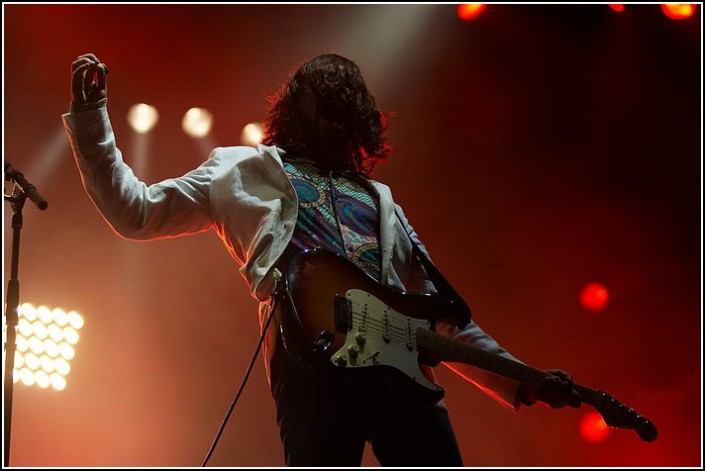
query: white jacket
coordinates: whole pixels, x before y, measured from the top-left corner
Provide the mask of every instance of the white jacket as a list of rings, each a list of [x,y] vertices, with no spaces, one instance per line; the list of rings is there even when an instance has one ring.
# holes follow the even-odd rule
[[[109,120],[107,109],[102,109],[62,115],[72,150],[86,191],[104,218],[117,234],[125,238],[140,240],[175,237],[215,229],[231,256],[236,260],[253,296],[264,305],[268,302],[273,285],[272,268],[289,243],[297,220],[298,208],[297,194],[283,169],[279,148],[269,146],[216,148],[202,165],[180,177],[168,179],[149,186],[138,180],[128,165],[124,163]],[[412,291],[433,291],[433,286],[425,278],[419,262],[412,255],[412,245],[402,223],[407,227],[421,249],[425,249],[401,212],[401,221],[395,213],[395,207],[389,187],[378,182],[371,181],[379,200],[380,224],[381,280],[384,285]],[[451,368],[508,407],[517,408],[517,382],[463,364],[448,364]],[[464,330],[448,324],[437,323],[437,331],[492,353],[514,359],[472,321]]]

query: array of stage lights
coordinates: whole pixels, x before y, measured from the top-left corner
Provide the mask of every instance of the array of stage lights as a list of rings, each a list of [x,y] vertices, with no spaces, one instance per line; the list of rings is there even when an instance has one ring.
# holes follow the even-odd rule
[[[70,362],[76,356],[75,348],[79,341],[79,331],[84,325],[84,319],[77,311],[71,311],[67,312],[59,308],[51,309],[45,306],[36,307],[29,303],[23,303],[18,310],[19,318],[16,337],[17,349],[15,355],[13,377],[15,383],[22,383],[28,386],[35,385],[45,389],[50,387],[56,390],[64,390],[67,385],[67,377],[71,370]]]

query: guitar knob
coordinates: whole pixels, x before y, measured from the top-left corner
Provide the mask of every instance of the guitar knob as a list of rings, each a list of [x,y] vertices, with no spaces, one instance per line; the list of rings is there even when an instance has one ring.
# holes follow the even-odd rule
[[[365,333],[361,332],[359,332],[355,334],[355,339],[357,343],[361,346],[363,346],[364,345],[366,341],[366,337]]]
[[[349,345],[347,349],[348,354],[351,359],[355,359],[358,356],[359,352],[359,348],[355,345]]]
[[[344,355],[337,354],[334,358],[334,362],[337,366],[341,367],[346,366],[347,362],[347,360]]]

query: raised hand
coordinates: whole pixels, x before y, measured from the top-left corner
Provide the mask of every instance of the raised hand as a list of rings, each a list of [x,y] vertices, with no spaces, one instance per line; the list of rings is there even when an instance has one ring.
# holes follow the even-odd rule
[[[80,55],[72,64],[71,95],[73,108],[90,103],[95,103],[107,97],[107,85],[106,76],[108,72],[107,66],[101,62],[93,53]]]

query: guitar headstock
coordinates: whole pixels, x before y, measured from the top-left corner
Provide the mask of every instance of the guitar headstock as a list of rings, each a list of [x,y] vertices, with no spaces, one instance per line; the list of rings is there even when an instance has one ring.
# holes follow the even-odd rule
[[[657,437],[658,433],[656,428],[652,422],[619,401],[604,391],[596,390],[595,403],[592,404],[601,415],[606,424],[611,427],[631,429],[635,430],[641,439],[647,442],[654,441]]]

